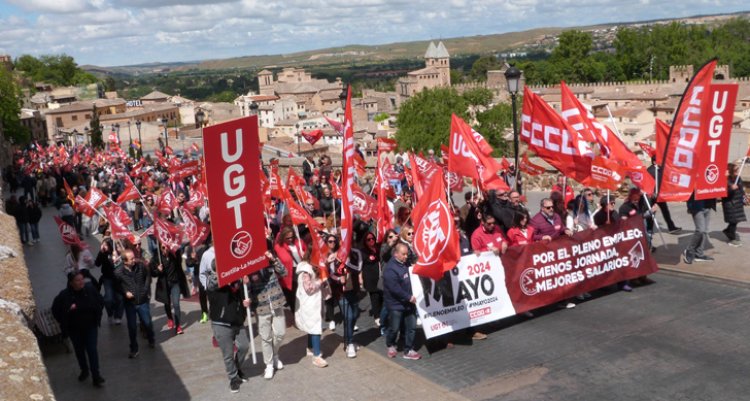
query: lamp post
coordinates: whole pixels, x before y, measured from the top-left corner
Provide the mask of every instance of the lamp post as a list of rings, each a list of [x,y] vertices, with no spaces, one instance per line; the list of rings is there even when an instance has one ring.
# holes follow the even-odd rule
[[[72,138],[74,138],[73,142],[72,140],[71,142],[71,146],[73,146],[77,145],[77,137],[78,133],[77,129],[74,129],[72,132]]]
[[[142,148],[143,146],[141,138],[141,122],[140,120],[136,120],[135,123],[138,133],[139,148],[138,151],[137,155],[140,157],[138,158],[142,157]]]
[[[505,75],[507,82],[508,90],[511,96],[512,114],[512,120],[514,139],[514,153],[516,178],[515,182],[516,190],[520,193],[521,188],[520,181],[518,178],[519,170],[519,142],[517,124],[517,118],[516,99],[519,89],[520,78],[522,74],[521,71],[514,66],[511,66],[506,70]]]
[[[131,126],[131,122],[129,119],[127,123],[128,125],[129,143],[129,144],[132,148],[132,139]]]
[[[121,141],[120,140],[120,127],[119,123],[116,123],[112,126],[116,133],[118,146],[120,146]]]
[[[90,138],[89,133],[90,129],[87,125],[85,128],[84,126],[84,134],[86,138],[86,144],[90,146]]]
[[[168,127],[167,125],[168,121],[166,118],[162,118],[161,121],[163,123],[164,127],[165,145],[165,147],[169,146],[168,139]]]
[[[297,139],[297,154],[299,157],[300,151],[300,142],[301,137],[300,130],[300,125],[298,122],[295,126],[297,131],[296,135]]]

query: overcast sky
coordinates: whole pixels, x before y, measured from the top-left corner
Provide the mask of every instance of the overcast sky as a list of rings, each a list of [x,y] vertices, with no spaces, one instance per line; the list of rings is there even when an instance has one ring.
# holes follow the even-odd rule
[[[595,0],[328,0],[0,0],[0,54],[7,53],[15,58],[23,54],[39,55],[65,53],[74,57],[78,63],[104,66],[127,65],[150,62],[183,61],[222,58],[249,55],[276,54],[353,44],[375,44],[510,32],[540,27],[589,25],[608,22],[631,21],[733,12],[750,9],[746,1],[736,0]]]

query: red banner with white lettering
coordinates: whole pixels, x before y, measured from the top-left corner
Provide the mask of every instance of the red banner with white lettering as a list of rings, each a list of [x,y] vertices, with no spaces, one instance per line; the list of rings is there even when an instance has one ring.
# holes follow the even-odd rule
[[[354,212],[353,197],[353,188],[355,171],[354,158],[354,147],[353,118],[351,100],[351,86],[347,86],[348,92],[344,120],[342,174],[341,197],[340,224],[340,247],[338,251],[337,257],[342,263],[346,261],[352,246]]]
[[[658,201],[662,202],[677,201],[686,201],[694,191],[696,170],[702,142],[701,137],[704,105],[708,100],[708,92],[717,62],[715,58],[699,69],[688,85],[676,110],[674,119],[667,142],[661,169],[662,173]]]
[[[738,91],[738,84],[711,84],[708,93],[701,116],[700,148],[695,177],[695,199],[699,200],[725,197],[727,193],[727,177],[725,173],[728,160],[729,146],[734,112]]]
[[[667,139],[669,135],[670,126],[663,121],[656,118],[655,123],[655,141],[656,147],[655,152],[656,164],[660,166],[662,163],[666,147]]]
[[[259,153],[258,125],[257,116],[251,116],[204,128],[203,132],[205,163],[205,174],[216,257],[219,286],[223,286],[268,265],[264,254],[267,250],[265,236],[261,193],[256,189],[260,187],[259,171],[258,167]]]
[[[512,246],[501,257],[506,276],[506,285],[516,313],[520,313],[541,307],[622,281],[648,275],[657,271],[658,267],[650,252],[646,239],[646,232],[642,218],[629,218],[591,230],[586,230],[575,234],[571,237],[564,236],[548,244],[538,242],[523,246]]]
[[[56,223],[58,227],[58,230],[64,243],[67,245],[78,245],[84,247],[88,246],[83,242],[81,240],[73,226],[67,223],[57,216],[53,216]]]

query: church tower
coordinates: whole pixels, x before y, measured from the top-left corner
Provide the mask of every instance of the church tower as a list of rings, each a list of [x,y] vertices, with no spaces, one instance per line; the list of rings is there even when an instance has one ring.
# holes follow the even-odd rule
[[[425,54],[425,59],[426,67],[434,67],[439,73],[441,86],[451,86],[450,75],[450,56],[442,41],[440,41],[437,46],[431,41]]]

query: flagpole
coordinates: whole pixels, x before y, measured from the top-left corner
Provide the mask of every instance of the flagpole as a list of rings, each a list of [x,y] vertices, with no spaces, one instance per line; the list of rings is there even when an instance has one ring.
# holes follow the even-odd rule
[[[742,171],[746,163],[746,161],[748,157],[743,157],[743,160],[740,167],[737,175],[735,179],[734,185],[738,185],[740,177],[742,173]]]
[[[250,351],[252,358],[253,365],[257,364],[257,360],[254,339],[254,333],[252,325],[252,318],[250,306],[248,305],[246,308],[247,317],[248,325],[249,339]],[[244,282],[244,277],[240,280],[243,288],[245,299],[250,300],[248,291],[247,286]]]
[[[668,246],[665,240],[664,239],[663,234],[656,217],[656,211],[652,211],[652,217],[654,224],[655,227],[663,243],[666,250],[668,250]],[[648,198],[648,194],[644,194],[643,197],[650,211],[652,207]]]

